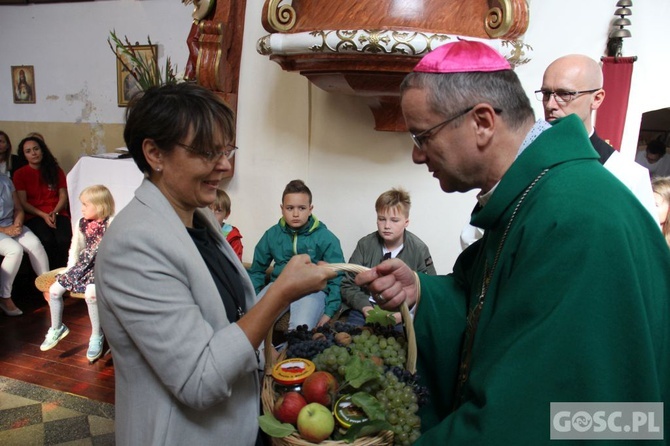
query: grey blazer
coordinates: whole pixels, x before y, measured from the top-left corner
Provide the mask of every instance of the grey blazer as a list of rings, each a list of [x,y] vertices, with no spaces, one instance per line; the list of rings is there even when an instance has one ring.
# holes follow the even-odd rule
[[[223,303],[207,267],[185,227],[163,194],[146,178],[135,193],[135,197],[117,216],[100,243],[95,266],[96,288],[102,327],[112,349],[115,371],[116,445],[253,445],[257,436],[260,392],[256,352],[238,325],[228,321]],[[195,211],[204,220],[226,256],[235,266],[243,282],[248,309],[255,303],[254,289],[242,264],[224,238],[212,213],[207,209],[199,209]]]

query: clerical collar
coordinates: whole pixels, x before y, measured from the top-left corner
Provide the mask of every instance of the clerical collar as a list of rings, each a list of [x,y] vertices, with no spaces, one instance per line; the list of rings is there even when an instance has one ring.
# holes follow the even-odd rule
[[[539,118],[527,134],[520,147],[519,148],[515,159],[519,157],[524,150],[543,132],[551,128],[551,124],[542,119]],[[478,194],[477,197],[478,202],[482,207],[486,205],[498,185],[500,182],[499,180],[486,194]]]

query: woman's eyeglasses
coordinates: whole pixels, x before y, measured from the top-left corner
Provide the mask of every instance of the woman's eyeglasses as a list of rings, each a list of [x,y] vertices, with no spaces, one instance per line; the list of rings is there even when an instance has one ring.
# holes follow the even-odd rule
[[[201,156],[209,162],[218,162],[221,158],[225,156],[229,160],[233,158],[239,147],[231,145],[226,146],[226,149],[219,151],[202,151],[188,145],[180,143],[177,143],[177,145],[194,154]]]

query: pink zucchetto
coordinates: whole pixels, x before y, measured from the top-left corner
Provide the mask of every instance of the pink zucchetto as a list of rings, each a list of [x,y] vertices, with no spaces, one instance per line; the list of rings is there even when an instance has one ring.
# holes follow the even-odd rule
[[[435,73],[489,72],[507,70],[511,70],[511,66],[507,60],[491,47],[481,42],[464,40],[461,40],[440,46],[423,57],[413,70],[414,72]]]

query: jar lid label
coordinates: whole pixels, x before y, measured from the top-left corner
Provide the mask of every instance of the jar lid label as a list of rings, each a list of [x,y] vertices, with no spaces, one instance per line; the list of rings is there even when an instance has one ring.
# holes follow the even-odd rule
[[[345,395],[338,400],[333,411],[336,418],[340,425],[346,428],[352,427],[350,425],[360,424],[368,421],[369,420],[364,411],[353,403],[351,400],[351,395]]]
[[[305,379],[315,371],[315,366],[313,362],[306,359],[298,358],[291,358],[280,362],[275,365],[272,372],[272,375],[276,382],[286,385],[290,385],[302,383]]]

